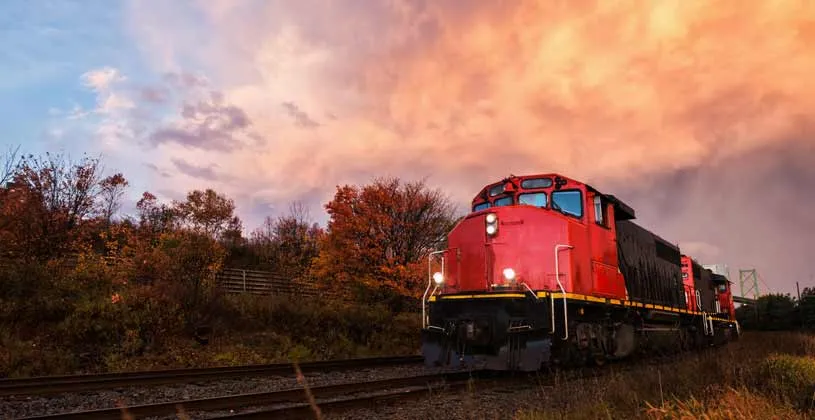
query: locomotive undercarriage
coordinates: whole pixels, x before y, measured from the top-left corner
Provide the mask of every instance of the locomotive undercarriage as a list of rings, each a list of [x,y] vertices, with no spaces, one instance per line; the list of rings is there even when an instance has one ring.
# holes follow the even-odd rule
[[[550,359],[551,336],[544,306],[537,302],[530,303],[524,300],[514,299],[480,299],[476,301],[449,301],[439,302],[431,306],[429,326],[422,331],[422,351],[428,366],[444,366],[474,369],[536,371],[541,365]]]
[[[431,307],[428,328],[423,330],[423,353],[428,366],[458,367],[475,369],[536,371],[548,365],[567,366],[602,365],[607,361],[633,357],[675,353],[723,343],[734,338],[735,331],[725,323],[708,322],[705,326],[701,316],[627,307],[614,306],[585,302],[567,304],[567,312],[564,317],[563,301],[555,300],[552,312],[551,300],[517,299],[478,300],[469,301],[443,301],[434,303]],[[563,327],[568,321],[568,334]],[[551,312],[555,313],[555,323],[551,317]]]

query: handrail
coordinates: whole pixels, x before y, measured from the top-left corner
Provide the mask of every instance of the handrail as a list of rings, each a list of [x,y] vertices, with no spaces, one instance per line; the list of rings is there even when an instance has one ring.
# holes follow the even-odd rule
[[[559,278],[560,275],[559,270],[559,257],[558,253],[560,249],[573,249],[574,247],[570,245],[560,244],[556,244],[554,248],[555,260],[555,278],[563,296],[564,326],[565,335],[562,340],[568,340],[568,324],[567,301],[566,292]],[[555,330],[554,301],[554,294],[550,294],[551,317],[552,323],[552,334]]]
[[[441,250],[432,252],[428,256],[428,286],[424,293],[422,300],[422,323],[423,329],[427,327],[428,322],[426,314],[426,307],[427,297],[428,293],[433,285],[432,271],[431,262],[432,256],[445,253],[448,250]],[[442,258],[442,274],[444,274],[444,258]],[[435,293],[436,288],[434,288],[432,293]]]
[[[530,292],[537,302],[539,299],[536,293],[524,282],[520,283]]]
[[[703,330],[704,335],[708,336],[712,336],[713,334],[712,318],[709,318],[706,312],[702,312]]]

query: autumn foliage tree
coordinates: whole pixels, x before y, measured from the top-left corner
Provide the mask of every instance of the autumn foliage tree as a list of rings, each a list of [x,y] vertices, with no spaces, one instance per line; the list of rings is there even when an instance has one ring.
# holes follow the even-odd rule
[[[410,182],[404,183],[397,179],[376,179],[372,184],[361,187],[349,186],[338,187],[334,198],[326,206],[330,217],[327,234],[319,260],[318,273],[332,284],[355,289],[365,299],[387,299],[394,296],[420,297],[426,275],[423,270],[425,255],[439,247],[455,220],[455,210],[449,199],[439,191],[429,189],[424,182]]]
[[[222,239],[241,231],[242,224],[239,218],[234,215],[235,205],[233,200],[220,195],[212,189],[195,190],[188,193],[186,201],[174,203],[174,209],[184,223],[186,227],[194,231],[199,232],[216,239]]]
[[[3,197],[0,210],[0,231],[4,237],[6,255],[45,259],[70,251],[77,241],[86,231],[82,229],[96,216],[96,199],[101,185],[99,160],[85,157],[77,162],[69,161],[62,156],[47,154],[43,157],[27,156],[21,159],[2,192]]]
[[[258,256],[265,267],[285,276],[293,278],[300,278],[306,275],[311,268],[313,261],[319,254],[319,243],[324,234],[324,230],[311,220],[309,213],[303,204],[295,201],[289,208],[289,213],[276,218],[266,217],[262,226],[253,231],[250,240],[250,246]]]
[[[107,225],[110,224],[114,215],[121,208],[121,200],[129,183],[121,173],[117,173],[104,179],[100,183],[100,201],[99,203],[101,216]]]

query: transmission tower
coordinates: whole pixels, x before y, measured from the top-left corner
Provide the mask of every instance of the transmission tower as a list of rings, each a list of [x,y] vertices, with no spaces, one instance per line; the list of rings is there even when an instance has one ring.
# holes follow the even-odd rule
[[[740,286],[741,296],[745,298],[749,298],[748,294],[752,292],[752,299],[758,300],[759,296],[758,276],[755,269],[744,270],[740,269],[739,272],[739,282]],[[745,285],[748,285],[747,289],[745,289]]]

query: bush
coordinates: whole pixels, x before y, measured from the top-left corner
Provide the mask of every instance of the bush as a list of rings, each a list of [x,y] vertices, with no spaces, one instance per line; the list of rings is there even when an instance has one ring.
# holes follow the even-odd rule
[[[815,358],[804,356],[797,356],[786,354],[773,354],[763,362],[758,370],[761,380],[760,387],[772,396],[780,400],[788,401],[795,406],[801,408],[812,408],[815,394]]]
[[[318,299],[293,299],[279,297],[242,295],[226,297],[224,310],[228,312],[224,314],[221,328],[242,332],[261,332],[272,333],[282,337],[289,337],[293,346],[289,351],[299,358],[321,359],[346,358],[369,354],[392,354],[415,353],[419,347],[420,316],[413,314],[393,314],[384,306],[373,306],[346,304]]]

